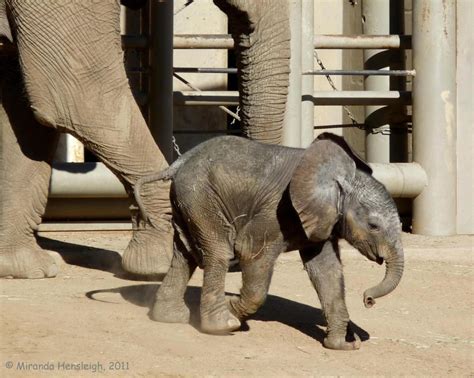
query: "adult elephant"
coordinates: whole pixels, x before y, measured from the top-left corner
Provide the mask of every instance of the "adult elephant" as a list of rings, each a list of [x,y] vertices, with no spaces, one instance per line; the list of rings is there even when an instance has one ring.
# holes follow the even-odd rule
[[[0,277],[31,278],[53,277],[59,271],[52,258],[38,246],[34,235],[45,209],[51,172],[51,160],[60,132],[67,132],[75,136],[116,174],[131,195],[136,181],[142,176],[167,167],[167,163],[152,137],[131,92],[124,68],[119,26],[120,6],[117,0],[96,1],[0,0],[0,35],[9,39],[16,45],[18,55],[14,57],[0,57],[2,105],[0,109],[1,135],[0,170],[1,174],[0,197]],[[164,272],[168,269],[172,246],[171,215],[168,184],[159,183],[148,186],[143,198],[155,226],[139,227],[140,219],[137,211],[131,212],[135,228],[132,239],[124,254],[123,263],[126,270],[143,274]],[[128,5],[140,5],[140,0],[127,0]]]
[[[0,36],[11,40],[17,47],[18,57],[1,58],[0,120],[2,127],[0,166],[2,177],[0,215],[0,277],[38,278],[55,276],[58,269],[50,256],[37,245],[34,235],[45,209],[51,170],[51,161],[58,137],[58,132],[66,132],[74,135],[118,176],[128,193],[132,193],[135,182],[141,177],[166,167],[167,163],[152,138],[131,93],[124,69],[119,30],[119,5],[117,0],[83,2],[73,0],[57,2],[52,0],[0,0]],[[228,15],[231,31],[236,42],[242,124],[249,137],[267,143],[279,143],[286,104],[290,58],[288,8],[287,0],[215,0],[216,4]],[[133,237],[124,254],[123,265],[129,271],[142,274],[165,272],[168,268],[172,245],[172,231],[170,224],[169,184],[158,182],[146,186],[142,191],[143,203],[152,221],[146,228],[137,211],[131,210],[134,227]],[[125,5],[135,7],[143,4],[145,0],[121,0]],[[130,200],[135,208],[131,194]]]
[[[237,65],[239,76],[240,112],[241,124],[247,136],[260,142],[274,144],[280,144],[282,139],[282,129],[288,93],[290,66],[290,41],[289,8],[288,0],[214,0],[215,4],[229,16],[229,28],[235,42]]]

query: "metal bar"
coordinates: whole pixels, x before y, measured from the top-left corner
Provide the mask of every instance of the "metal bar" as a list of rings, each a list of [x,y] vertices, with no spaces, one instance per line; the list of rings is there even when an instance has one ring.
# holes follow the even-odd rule
[[[329,70],[325,70],[305,71],[301,74],[309,76],[314,75],[326,76],[324,75],[343,76],[403,76],[415,76],[415,70],[386,70],[382,71],[378,70]],[[224,68],[202,67],[174,67],[174,73],[216,73],[237,74],[237,68]],[[143,70],[139,71],[143,73]],[[131,72],[130,70],[126,72]],[[312,53],[311,56],[313,58]]]
[[[150,53],[149,106],[149,123],[151,132],[154,138],[165,158],[170,163],[173,159],[172,135],[173,125],[173,0],[150,1],[150,15],[151,19],[150,26]]]
[[[413,83],[413,160],[424,168],[428,177],[428,187],[414,200],[413,215],[413,231],[418,234],[433,235],[451,235],[456,233],[456,209],[457,205],[456,190],[456,39],[456,2],[452,0],[441,1],[433,0],[414,0],[413,5],[413,64],[418,73]]]
[[[364,34],[368,35],[377,34],[390,34],[390,1],[368,0],[362,1],[362,16],[364,21],[362,24]],[[365,155],[367,162],[390,163],[390,135],[383,133],[370,133],[367,129],[365,139]],[[389,56],[383,52],[386,50],[376,49],[367,49],[363,51],[364,61],[364,68],[382,72],[389,71]],[[371,119],[378,113],[381,117],[377,117],[377,125],[373,125],[380,129],[389,130],[390,128],[386,115],[379,105],[369,104],[365,109],[365,123],[371,125]],[[372,76],[364,77],[364,89],[370,91],[385,91],[390,90],[390,82],[388,77]]]
[[[362,49],[371,48],[384,49],[411,48],[411,36],[401,35],[352,35],[348,36],[342,35],[315,35],[313,44],[314,48],[321,49]],[[234,42],[230,35],[192,35],[183,34],[174,36],[173,44],[175,49],[234,49]]]
[[[339,35],[314,35],[314,48],[321,49],[394,49],[402,48],[411,49],[411,36],[403,35],[381,35],[377,36],[363,35],[353,35],[349,36]],[[234,41],[230,35],[198,35],[176,34],[173,38],[173,45],[175,49],[234,49]],[[150,43],[146,35],[122,35],[122,47],[125,49],[146,49]],[[0,42],[0,53],[10,53],[16,50],[14,44]]]
[[[314,47],[317,49],[397,49],[402,47],[407,49],[411,48],[411,36],[401,35],[325,35],[314,35]]]
[[[301,71],[313,71],[314,69],[313,45],[314,27],[314,0],[306,0],[302,2],[301,29],[302,27],[301,46]],[[306,96],[312,96],[314,89],[314,78],[311,76],[301,76],[301,91],[302,95],[301,110],[301,147],[307,148],[312,142],[314,138],[314,105],[311,100]]]
[[[290,18],[289,22],[291,35],[290,46],[291,55],[290,56],[290,68],[288,94],[286,104],[286,110],[284,116],[282,131],[282,145],[292,147],[301,147],[301,132],[302,120],[301,116],[302,100],[302,78],[301,74],[302,70],[302,30],[301,26],[302,22],[302,7],[301,0],[289,0],[289,14]]]
[[[382,70],[384,71],[376,70],[317,70],[315,71],[311,71],[303,72],[302,75],[323,75],[346,76],[405,76],[415,76],[416,74],[415,70]]]
[[[53,166],[49,198],[54,199],[88,199],[95,200],[104,199],[115,200],[128,198],[123,186],[113,173],[102,163],[60,163]],[[427,183],[426,174],[419,164],[413,163],[393,163],[391,164],[370,164],[373,169],[373,175],[386,186],[390,193],[395,197],[414,198],[423,190]],[[99,214],[97,216],[107,218],[107,214]],[[118,214],[115,210],[113,214]]]
[[[368,163],[373,170],[373,175],[378,181],[382,182],[393,198],[414,198],[420,194],[428,184],[426,173],[420,165],[416,163],[392,163],[388,164],[376,163]]]
[[[396,104],[400,103],[409,105],[411,102],[411,92],[399,91],[315,91],[312,96],[305,97],[305,99],[312,101],[314,105],[327,105],[331,106],[340,105],[361,105],[372,104],[383,105]],[[199,92],[193,91],[174,91],[174,104],[179,105],[238,105],[239,96],[238,91],[203,91]]]

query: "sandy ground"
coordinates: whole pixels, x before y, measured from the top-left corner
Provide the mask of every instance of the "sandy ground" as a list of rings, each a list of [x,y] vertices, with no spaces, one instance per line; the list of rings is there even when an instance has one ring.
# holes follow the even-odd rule
[[[321,345],[325,328],[319,302],[296,252],[281,256],[276,266],[269,297],[264,307],[237,332],[228,336],[213,336],[200,333],[196,325],[164,324],[151,321],[147,314],[159,282],[138,281],[126,276],[120,267],[120,254],[127,244],[130,234],[126,232],[75,232],[71,233],[44,233],[41,244],[57,253],[62,262],[60,274],[55,279],[33,280],[0,280],[0,376],[173,376],[261,376],[380,375],[474,376],[473,275],[473,237],[430,238],[405,235],[406,271],[401,284],[394,293],[378,300],[373,309],[365,309],[362,302],[362,292],[383,278],[384,270],[344,244],[342,254],[345,267],[347,305],[357,331],[364,341],[359,351],[345,352],[327,350]],[[192,310],[196,314],[203,271],[197,271],[189,284],[188,297]],[[240,286],[240,273],[229,273],[227,283],[228,293],[237,293]]]

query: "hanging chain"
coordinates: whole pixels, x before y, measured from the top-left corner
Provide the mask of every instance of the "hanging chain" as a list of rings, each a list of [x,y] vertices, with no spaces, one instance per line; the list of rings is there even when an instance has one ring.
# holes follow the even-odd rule
[[[180,149],[177,143],[175,136],[172,136],[172,141],[173,147],[179,158],[182,155],[180,151]]]
[[[365,124],[360,124],[356,119],[354,115],[347,106],[343,106],[343,108],[350,119],[353,125],[354,126],[362,130],[365,130]],[[320,58],[319,57],[316,50],[314,50],[314,56],[317,62],[321,69],[325,70],[326,68],[324,64]],[[325,75],[328,82],[334,91],[339,91],[337,88],[330,75]]]

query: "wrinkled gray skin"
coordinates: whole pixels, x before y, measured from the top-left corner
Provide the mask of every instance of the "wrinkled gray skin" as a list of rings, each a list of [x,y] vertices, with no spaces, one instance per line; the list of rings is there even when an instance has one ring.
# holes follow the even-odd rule
[[[31,278],[53,277],[59,270],[50,256],[38,246],[34,236],[45,209],[51,172],[51,161],[57,142],[59,132],[67,132],[75,136],[116,174],[130,195],[132,218],[134,229],[133,237],[123,256],[125,270],[141,274],[153,274],[167,271],[172,248],[171,212],[168,183],[157,182],[142,193],[144,205],[156,229],[143,229],[139,213],[135,209],[132,191],[136,181],[143,176],[164,168],[167,164],[152,138],[130,90],[124,69],[119,30],[119,5],[117,0],[86,2],[75,0],[0,0],[0,37],[13,42],[18,52],[17,59],[0,57],[1,82],[0,105],[1,138],[0,167],[2,182],[0,189],[0,277]],[[290,41],[288,4],[286,0],[215,0],[216,4],[228,15],[230,28],[236,44],[242,126],[250,137],[266,143],[280,143],[288,87]],[[145,0],[121,0],[126,5],[136,9],[143,4]]]
[[[375,299],[393,291],[402,277],[404,260],[401,239],[401,227],[395,204],[383,185],[372,177],[370,168],[355,156],[341,137],[327,133],[317,138],[307,150],[263,144],[232,136],[215,138],[198,146],[184,155],[167,170],[141,179],[134,190],[139,204],[140,190],[156,180],[172,180],[172,199],[175,234],[172,264],[158,292],[152,314],[153,319],[166,322],[189,322],[189,312],[183,298],[188,281],[197,266],[204,268],[204,278],[201,301],[201,327],[203,331],[218,334],[239,329],[241,319],[256,312],[266,299],[275,261],[280,253],[298,249],[309,277],[316,290],[328,323],[327,334],[324,344],[327,348],[349,350],[360,348],[360,340],[347,341],[349,317],[345,303],[343,275],[337,240],[342,236],[371,261],[386,262],[386,274],[382,282],[364,293],[364,304],[371,308]],[[224,291],[225,275],[232,259],[238,259],[242,270],[243,285],[240,294],[226,303]]]
[[[289,8],[287,0],[214,0],[214,3],[229,17],[229,29],[235,42],[239,84],[239,98],[241,125],[249,138],[265,143],[281,144],[282,130],[288,92],[290,67],[290,41]]]
[[[0,122],[1,126],[0,155],[0,277],[29,278],[53,277],[57,274],[58,268],[53,259],[38,246],[34,235],[45,209],[51,172],[51,161],[60,132],[67,132],[75,136],[117,175],[129,194],[133,206],[133,185],[141,177],[168,166],[151,135],[132,95],[124,68],[119,26],[120,4],[115,0],[94,1],[12,0],[0,0],[0,36],[13,42],[18,52],[17,56],[0,56]],[[172,251],[171,205],[169,199],[169,183],[157,182],[142,194],[144,205],[155,227],[139,231],[140,218],[137,210],[131,210],[135,228],[132,239],[124,254],[123,265],[129,271],[144,274],[166,272],[169,267]],[[130,4],[139,6],[142,0],[126,0]]]

